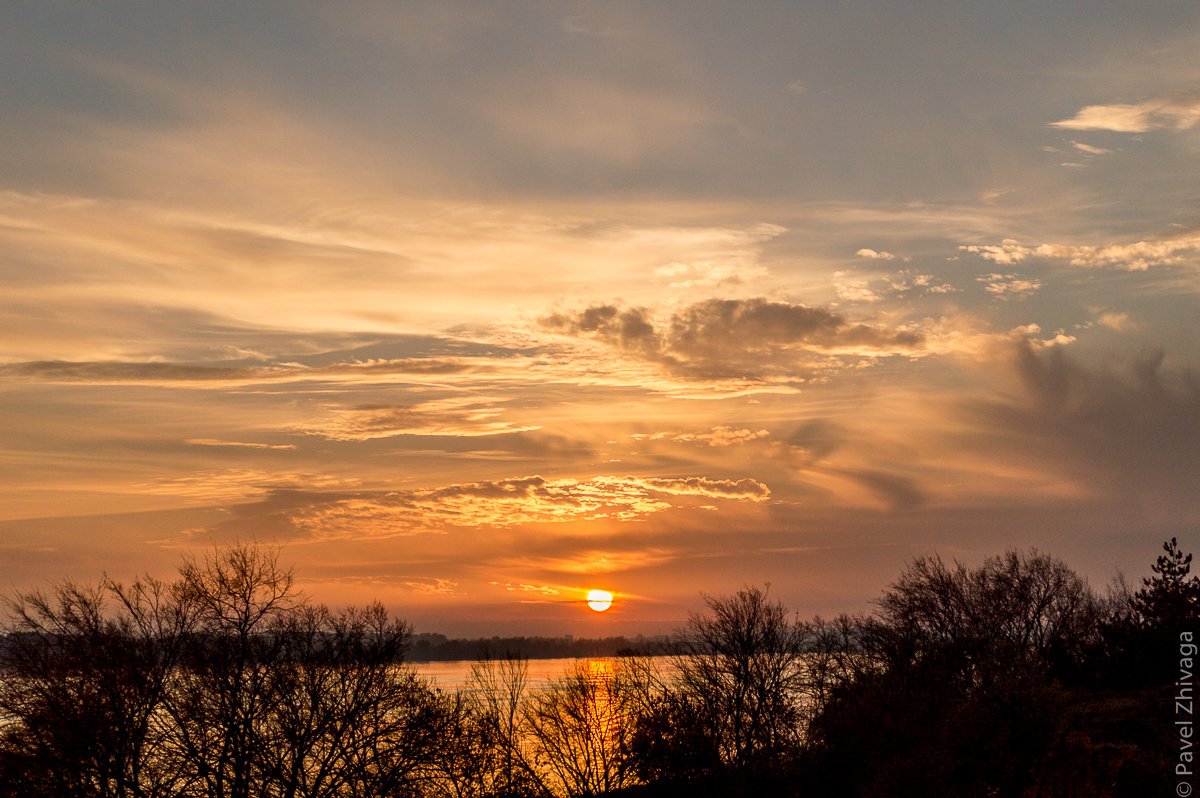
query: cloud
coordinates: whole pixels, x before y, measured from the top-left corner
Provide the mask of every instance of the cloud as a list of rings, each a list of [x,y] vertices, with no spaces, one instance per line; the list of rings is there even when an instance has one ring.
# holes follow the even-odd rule
[[[553,587],[546,585],[536,585],[524,583],[512,584],[514,583],[503,583],[496,581],[490,581],[488,584],[501,587],[507,591],[516,591],[536,594],[545,597],[559,596],[561,591]]]
[[[263,501],[230,507],[235,517],[214,527],[192,530],[193,535],[239,536],[255,530],[297,540],[372,539],[445,531],[449,528],[506,528],[528,524],[600,521],[632,522],[670,509],[691,499],[766,502],[772,495],[768,486],[750,477],[736,480],[701,477],[643,478],[631,476],[598,476],[585,479],[551,479],[535,476],[457,484],[431,489],[313,493],[285,488],[269,489]],[[211,479],[225,497],[238,475],[201,473],[190,478],[193,485],[205,485]]]
[[[724,426],[718,426],[707,432],[673,434],[669,433],[635,434],[630,437],[639,440],[661,440],[665,439],[675,442],[695,442],[704,444],[711,447],[724,447],[745,443],[762,438],[769,437],[770,433],[764,429],[753,431],[746,429],[736,429]]]
[[[539,425],[521,425],[497,419],[505,410],[494,400],[471,398],[451,398],[406,405],[361,405],[331,410],[327,416],[315,422],[297,427],[296,431],[319,436],[330,440],[360,441],[404,435],[476,437],[516,433],[539,429]]]
[[[356,480],[309,472],[302,473],[270,472],[258,469],[206,469],[175,477],[162,477],[133,486],[141,493],[176,497],[190,501],[227,502],[272,495],[279,496],[292,496],[302,493],[313,496],[316,491],[343,491],[356,489],[359,484]]]
[[[1063,346],[1073,343],[1077,340],[1074,336],[1067,335],[1063,329],[1057,330],[1051,338],[1038,337],[1043,333],[1041,326],[1035,323],[1030,323],[1013,329],[1009,335],[1003,337],[1003,342],[1008,345],[1015,341],[1034,349],[1043,349],[1056,346]]]
[[[1040,348],[1020,339],[1013,344],[1010,363],[1021,391],[1006,399],[980,401],[965,405],[1014,463],[1042,462],[1048,478],[1069,478],[1097,496],[1120,497],[1125,506],[1140,507],[1149,523],[1174,523],[1186,518],[1200,520],[1195,511],[1196,452],[1200,450],[1200,382],[1192,370],[1166,368],[1166,355],[1161,351],[1140,359],[1108,362],[1115,364],[1102,369],[1085,366],[1060,347]],[[1001,458],[1001,449],[992,449],[992,458]]]
[[[229,383],[252,384],[309,380],[334,380],[383,379],[392,375],[424,375],[441,376],[486,370],[489,365],[469,363],[465,361],[434,358],[405,358],[399,359],[344,362],[315,367],[294,363],[254,366],[203,365],[162,362],[107,361],[72,362],[66,361],[31,361],[0,365],[0,376],[54,383],[131,384],[148,384]]]
[[[1117,331],[1122,331],[1131,329],[1137,326],[1135,322],[1131,321],[1129,314],[1125,312],[1103,312],[1096,318],[1096,323]]]
[[[852,273],[840,270],[833,273],[835,291],[840,299],[852,302],[876,303],[893,296],[902,296],[917,292],[940,294],[952,293],[960,290],[948,283],[935,283],[934,275],[917,273],[909,269],[902,269],[892,274],[879,274],[863,277],[848,276]],[[871,287],[872,282],[885,284],[877,289]]]
[[[399,584],[415,593],[423,595],[449,596],[459,594],[459,581],[434,577],[402,580]]]
[[[847,279],[845,271],[834,271],[834,287],[839,299],[851,302],[876,303],[882,301],[883,297],[870,287],[871,278],[853,278]]]
[[[1073,267],[1092,268],[1112,266],[1133,271],[1145,270],[1152,266],[1177,265],[1187,261],[1188,257],[1200,249],[1200,236],[1182,236],[1154,241],[1139,241],[1134,243],[1093,246],[1050,244],[1027,246],[1014,239],[1004,239],[1000,245],[959,245],[960,250],[973,253],[1001,265],[1012,265],[1033,257],[1067,260]]]
[[[1113,150],[1093,146],[1077,141],[1072,141],[1071,143],[1075,149],[1088,154],[1095,155],[1109,154]]]
[[[984,283],[988,292],[1003,299],[1013,298],[1024,299],[1036,292],[1042,286],[1041,282],[1035,279],[1025,278],[1015,274],[1005,274],[994,273],[975,278],[979,282]]]
[[[739,210],[736,220],[697,203],[613,203],[597,200],[581,206],[564,200],[535,203],[441,201],[365,186],[343,174],[316,177],[302,186],[267,178],[256,184],[272,202],[258,202],[241,195],[191,193],[186,204],[0,191],[0,246],[14,254],[0,264],[0,281],[13,287],[6,299],[21,306],[0,346],[4,360],[134,361],[163,359],[162,346],[196,348],[195,336],[179,336],[182,313],[218,318],[258,335],[268,330],[320,330],[395,336],[397,331],[426,332],[457,323],[487,324],[520,308],[541,307],[586,285],[601,297],[646,290],[647,276],[660,269],[682,268],[676,276],[660,275],[680,291],[741,284],[768,275],[760,261],[763,245],[786,231]],[[178,177],[183,186],[245,185],[246,176],[222,163],[221,179],[204,169]],[[204,343],[245,346],[232,329],[208,330]],[[184,154],[161,155],[176,169],[193,162]],[[207,159],[220,147],[196,143]],[[158,174],[157,165],[128,171]],[[288,162],[308,165],[311,159],[297,155]],[[320,195],[315,204],[299,198]],[[510,292],[521,284],[519,300]]]
[[[638,547],[634,550],[620,551],[600,549],[572,553],[566,556],[531,556],[503,559],[496,562],[497,567],[529,569],[570,574],[606,574],[651,566],[676,559],[679,551],[675,549]]]
[[[672,350],[701,357],[726,351],[733,352],[795,346],[834,350],[846,347],[889,350],[896,348],[907,350],[920,347],[921,335],[910,332],[894,332],[863,324],[852,324],[840,315],[828,310],[762,299],[743,300],[711,300],[691,306],[673,316],[670,323],[670,345]]]
[[[874,470],[845,471],[844,473],[866,488],[878,498],[885,502],[892,510],[910,510],[918,508],[926,503],[927,497],[915,480],[906,476]]]
[[[1100,130],[1129,133],[1139,133],[1161,128],[1188,129],[1200,122],[1200,96],[1188,93],[1153,99],[1135,105],[1127,104],[1096,105],[1084,107],[1072,118],[1050,123],[1054,127],[1076,130]]]
[[[759,376],[764,370],[796,368],[802,353],[878,356],[913,352],[922,348],[925,339],[919,332],[894,330],[853,322],[830,310],[758,298],[752,299],[712,299],[687,306],[660,320],[644,307],[624,308],[612,304],[594,305],[581,311],[557,313],[539,320],[543,328],[560,334],[597,340],[634,356],[658,362],[682,374],[708,377]]]
[[[638,480],[626,476],[626,482],[633,480],[643,485],[649,490],[678,495],[695,495],[713,498],[733,498],[760,501],[766,500],[770,495],[770,490],[762,483],[750,478],[738,480],[713,480],[701,477],[693,477],[681,479],[671,479],[653,478]]]
[[[241,382],[265,380],[282,370],[266,367],[229,367],[150,362],[123,362],[119,361],[95,362],[33,361],[0,366],[0,374],[10,378],[32,379],[44,382],[75,383],[139,383],[148,384],[168,382]],[[283,372],[295,371],[283,368]]]
[[[653,274],[656,279],[668,281],[671,288],[681,289],[714,287],[721,285],[740,285],[748,280],[766,277],[769,272],[764,266],[732,260],[727,262],[702,261],[693,263],[673,262],[655,268]]]
[[[189,439],[184,442],[190,445],[216,447],[227,447],[272,450],[294,450],[296,447],[292,444],[280,445],[257,443],[226,441],[213,439]]]
[[[869,259],[894,260],[896,256],[886,251],[878,251],[867,248],[864,248],[857,250],[856,255]]]
[[[944,294],[957,292],[961,290],[948,283],[935,283],[935,277],[930,274],[915,273],[909,270],[901,270],[891,280],[891,288],[896,292],[905,293],[919,287],[928,293]]]

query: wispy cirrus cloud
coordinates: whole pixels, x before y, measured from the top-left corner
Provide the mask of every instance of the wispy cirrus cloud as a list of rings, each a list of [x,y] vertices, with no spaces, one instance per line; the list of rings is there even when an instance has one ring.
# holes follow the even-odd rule
[[[77,304],[90,315],[120,304],[178,309],[259,323],[277,329],[314,329],[386,333],[443,329],[449,318],[482,324],[512,311],[507,292],[516,283],[524,284],[522,306],[543,306],[564,293],[577,291],[581,281],[609,296],[647,289],[647,277],[681,291],[742,284],[769,275],[761,259],[763,245],[786,232],[783,227],[750,218],[718,221],[703,207],[594,204],[578,207],[513,208],[507,203],[460,203],[361,191],[322,173],[304,185],[324,198],[319,212],[278,199],[305,194],[289,183],[277,186],[270,199],[248,210],[235,197],[190,195],[190,204],[159,204],[109,197],[0,192],[0,245],[21,254],[0,265],[0,277],[13,286],[9,299],[29,304],[30,311],[14,316],[13,331],[26,340],[7,340],[0,348],[28,360],[45,358],[47,336],[89,338],[126,361],[148,341],[134,330],[114,341],[128,321],[105,319],[102,326],[76,312],[60,314],[63,303]],[[203,182],[190,173],[179,178],[188,183],[222,183],[206,173]],[[379,290],[402,278],[404,291]],[[78,348],[63,347],[67,358],[79,361]],[[196,143],[197,150],[212,151],[216,145]],[[173,165],[189,158],[164,156]]]
[[[532,593],[544,597],[553,597],[562,594],[559,589],[546,585],[537,585],[525,583],[503,583],[496,581],[491,581],[487,584],[500,587],[507,591],[516,592]]]
[[[341,362],[322,366],[308,366],[297,363],[283,363],[256,365],[222,365],[157,362],[113,361],[31,361],[0,365],[0,376],[50,383],[134,384],[171,384],[175,385],[224,383],[253,384],[310,380],[345,381],[386,379],[391,376],[441,376],[486,370],[490,366],[482,362],[434,358],[395,359]]]
[[[297,427],[296,431],[338,441],[361,441],[405,435],[429,436],[479,437],[537,430],[539,425],[520,424],[500,419],[505,411],[501,400],[470,397],[454,397],[405,405],[378,405],[364,404],[346,408],[333,408],[320,420]]]
[[[200,438],[198,439],[189,439],[184,442],[190,445],[214,447],[225,447],[268,450],[294,450],[296,447],[292,444],[271,444],[248,442],[229,441],[213,439]]]
[[[563,556],[530,556],[500,559],[495,565],[502,567],[572,574],[605,574],[656,565],[674,559],[680,554],[679,550],[656,547],[640,547],[635,550],[597,549],[581,551]],[[525,589],[526,585],[521,585],[519,589]]]
[[[1085,143],[1076,141],[1072,141],[1071,144],[1076,150],[1090,155],[1098,155],[1111,154],[1112,150],[1110,149],[1089,145]]]
[[[1098,130],[1128,133],[1140,133],[1154,129],[1167,128],[1183,130],[1196,126],[1200,121],[1200,96],[1193,93],[1182,93],[1149,100],[1135,104],[1110,104],[1086,106],[1076,113],[1075,117],[1050,123],[1052,127],[1076,130]],[[1093,148],[1079,147],[1087,152],[1095,152]]]
[[[360,484],[357,480],[310,472],[269,471],[256,468],[215,468],[196,471],[178,476],[157,478],[137,485],[139,491],[152,494],[174,496],[190,503],[199,501],[226,502],[259,498],[269,495],[293,495],[299,492],[353,490]]]
[[[708,288],[725,285],[730,286],[740,285],[753,279],[764,277],[769,273],[766,268],[753,262],[747,263],[740,260],[731,260],[727,262],[704,261],[689,263],[675,261],[655,268],[653,272],[654,279],[669,283],[669,287],[675,289]]]

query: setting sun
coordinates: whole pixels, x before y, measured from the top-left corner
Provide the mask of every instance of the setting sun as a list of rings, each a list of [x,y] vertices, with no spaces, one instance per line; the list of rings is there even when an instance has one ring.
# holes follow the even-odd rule
[[[607,610],[611,607],[613,597],[610,592],[599,590],[590,590],[587,595],[588,606],[593,610],[597,612],[602,612]]]

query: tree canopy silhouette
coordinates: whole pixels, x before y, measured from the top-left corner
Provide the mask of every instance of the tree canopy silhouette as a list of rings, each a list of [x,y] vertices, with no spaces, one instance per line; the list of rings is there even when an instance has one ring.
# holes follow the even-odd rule
[[[1195,625],[1200,616],[1200,577],[1190,575],[1192,558],[1192,553],[1185,554],[1180,550],[1176,537],[1172,538],[1163,544],[1164,554],[1158,556],[1152,568],[1155,576],[1143,579],[1143,587],[1132,596],[1132,606],[1144,625],[1172,631],[1188,630],[1196,632]]]
[[[334,611],[303,596],[275,548],[238,544],[184,559],[174,582],[144,578],[125,585],[107,578],[92,587],[69,581],[9,597],[0,656],[0,795],[123,798],[416,798],[547,798],[608,795],[951,796],[1140,796],[1168,789],[1174,726],[1159,708],[1170,707],[1180,632],[1194,632],[1200,606],[1200,579],[1191,574],[1191,557],[1171,538],[1138,592],[1120,588],[1104,599],[1062,561],[1035,551],[1010,551],[972,566],[919,556],[884,590],[871,614],[800,623],[763,588],[747,587],[729,596],[710,596],[656,659],[620,659],[576,668],[547,684],[533,685],[521,658],[484,659],[459,694],[442,694],[405,663],[412,631],[378,604]]]

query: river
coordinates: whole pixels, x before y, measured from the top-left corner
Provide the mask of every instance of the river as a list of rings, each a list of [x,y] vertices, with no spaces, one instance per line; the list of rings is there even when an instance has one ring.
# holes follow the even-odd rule
[[[614,674],[616,659],[607,657],[573,659],[567,658],[541,659],[530,659],[525,661],[528,668],[528,685],[534,689],[544,687],[552,680],[562,676],[581,664],[589,674],[602,678]],[[429,679],[444,692],[452,692],[465,687],[475,660],[413,663],[418,675]],[[650,657],[659,668],[667,666],[667,657]]]

